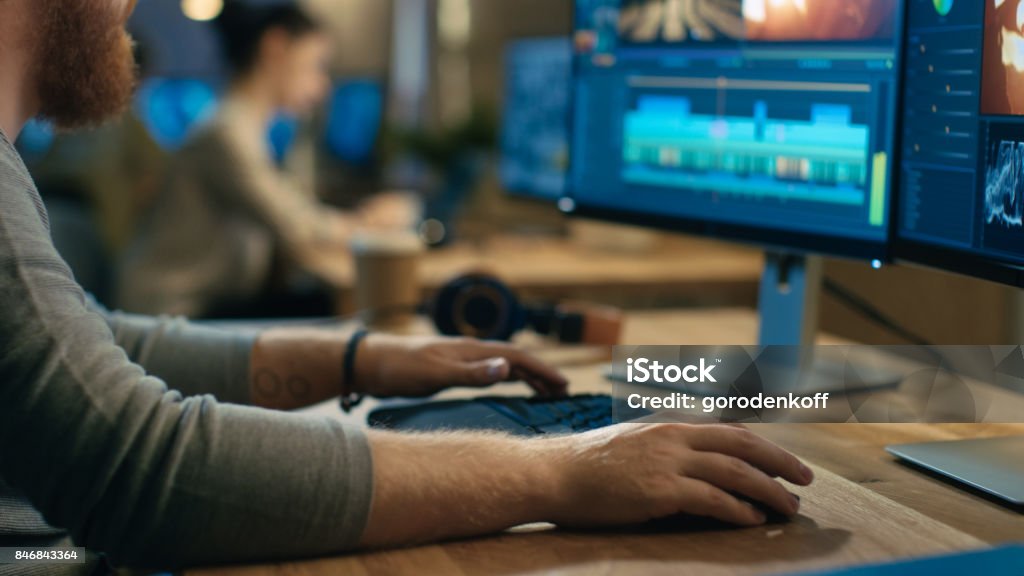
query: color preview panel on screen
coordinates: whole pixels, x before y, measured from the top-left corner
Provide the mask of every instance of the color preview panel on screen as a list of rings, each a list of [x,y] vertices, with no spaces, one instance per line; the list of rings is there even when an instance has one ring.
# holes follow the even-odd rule
[[[576,0],[574,107],[570,188],[574,207],[578,212],[734,238],[791,249],[876,258],[886,256],[899,93],[902,1],[896,0]]]
[[[907,17],[905,104],[898,257],[1013,284],[1021,283],[1019,266],[1024,265],[1024,95],[1024,4],[1018,0],[910,0]]]

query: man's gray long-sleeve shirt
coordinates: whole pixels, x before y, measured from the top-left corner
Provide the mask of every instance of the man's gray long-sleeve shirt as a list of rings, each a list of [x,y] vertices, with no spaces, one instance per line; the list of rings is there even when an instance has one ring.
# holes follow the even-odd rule
[[[106,554],[116,563],[142,567],[174,568],[212,563],[283,559],[345,551],[356,544],[365,525],[372,496],[372,463],[365,434],[328,419],[316,419],[240,406],[247,402],[250,338],[193,326],[182,321],[156,320],[107,313],[90,303],[51,243],[45,210],[28,173],[9,140],[0,132],[0,473],[0,545],[58,539],[66,532],[77,544]]]

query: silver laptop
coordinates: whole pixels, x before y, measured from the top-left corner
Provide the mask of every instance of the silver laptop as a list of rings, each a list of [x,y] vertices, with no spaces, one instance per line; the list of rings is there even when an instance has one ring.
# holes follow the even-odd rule
[[[998,498],[1018,507],[1024,507],[1024,436],[990,438],[887,446],[886,450],[901,459],[957,481]]]

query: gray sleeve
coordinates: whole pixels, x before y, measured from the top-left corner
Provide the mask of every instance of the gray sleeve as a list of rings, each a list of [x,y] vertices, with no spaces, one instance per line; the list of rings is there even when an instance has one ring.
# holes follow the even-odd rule
[[[182,318],[153,318],[108,311],[89,298],[89,307],[104,317],[114,336],[116,345],[124,349],[131,361],[142,366],[148,374],[160,378],[172,389],[180,392],[185,396],[208,394],[223,402],[247,405],[250,401],[249,372],[250,358],[256,335],[239,333],[195,325]]]
[[[226,562],[272,561],[342,552],[356,545],[367,520],[372,494],[372,463],[368,441],[362,432],[333,421],[219,403],[211,396],[184,398],[131,362],[118,346],[104,317],[89,309],[82,292],[55,251],[34,200],[38,198],[23,169],[13,164],[13,151],[0,140],[0,297],[4,309],[0,317],[0,476],[34,505],[51,525],[67,529],[77,544],[108,554],[114,562],[128,566],[171,568]]]

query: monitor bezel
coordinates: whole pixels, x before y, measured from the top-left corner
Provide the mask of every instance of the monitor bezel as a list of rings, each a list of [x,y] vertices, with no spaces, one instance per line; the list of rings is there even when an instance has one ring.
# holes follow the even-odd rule
[[[714,222],[704,220],[652,214],[600,207],[595,205],[581,204],[574,198],[569,197],[575,206],[566,212],[569,216],[644,227],[670,232],[694,235],[757,246],[769,251],[811,255],[815,254],[870,261],[891,262],[891,251],[888,244],[847,237],[839,237],[802,233],[769,228]]]
[[[893,244],[894,262],[902,264],[918,265],[941,271],[1024,289],[1024,266],[1014,264],[1009,261],[982,256],[968,251],[912,240],[897,235]]]

